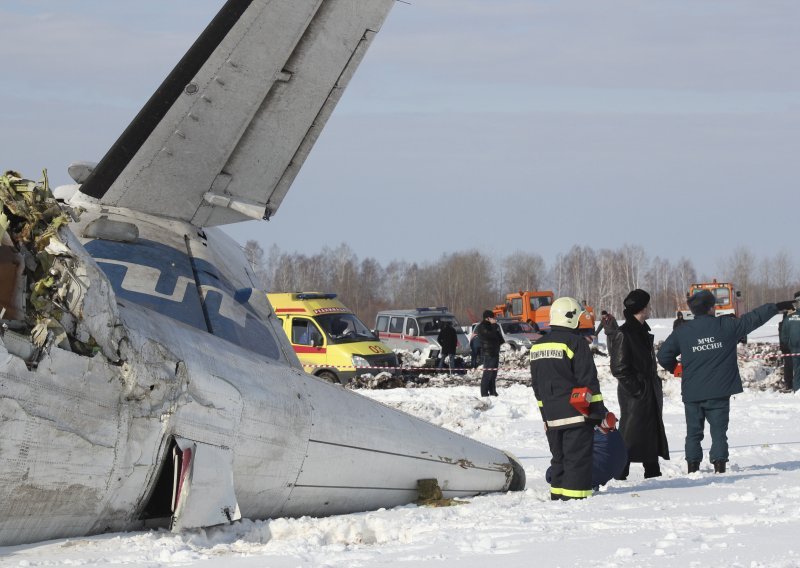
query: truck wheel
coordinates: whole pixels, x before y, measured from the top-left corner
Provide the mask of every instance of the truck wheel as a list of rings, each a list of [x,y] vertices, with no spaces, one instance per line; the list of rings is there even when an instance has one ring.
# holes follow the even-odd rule
[[[321,379],[328,382],[335,384],[339,384],[340,382],[336,374],[330,371],[325,370],[320,372],[315,376]]]

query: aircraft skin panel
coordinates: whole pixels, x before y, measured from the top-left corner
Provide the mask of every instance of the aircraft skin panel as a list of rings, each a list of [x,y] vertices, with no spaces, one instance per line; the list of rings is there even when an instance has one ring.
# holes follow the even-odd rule
[[[80,191],[106,204],[191,222],[199,226],[211,226],[264,217],[275,212],[374,34],[394,2],[390,0],[229,0],[221,13],[238,9],[228,19],[237,19],[222,38],[220,31],[209,38],[218,45],[177,95],[174,88],[164,95],[166,102],[151,101],[90,175]],[[146,138],[129,140],[128,132],[140,133],[137,123],[152,122],[159,119]],[[172,85],[184,69],[180,64],[164,83]],[[155,111],[168,104],[168,110],[161,116]]]

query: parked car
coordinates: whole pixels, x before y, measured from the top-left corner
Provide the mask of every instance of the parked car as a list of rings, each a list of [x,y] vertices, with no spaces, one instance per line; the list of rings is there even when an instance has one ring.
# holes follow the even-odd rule
[[[523,350],[529,350],[533,342],[542,337],[529,323],[516,320],[512,318],[499,318],[497,321],[506,344],[508,344],[512,351]],[[475,329],[478,324],[472,324],[469,337],[471,342],[475,336]]]

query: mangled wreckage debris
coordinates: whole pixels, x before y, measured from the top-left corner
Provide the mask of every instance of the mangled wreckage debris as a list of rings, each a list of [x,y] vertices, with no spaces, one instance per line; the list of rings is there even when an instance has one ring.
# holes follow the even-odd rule
[[[26,179],[16,172],[7,170],[0,178],[0,198],[2,205],[0,216],[0,310],[5,342],[9,350],[24,359],[29,368],[35,368],[43,353],[54,346],[83,355],[91,355],[99,351],[110,361],[119,362],[118,344],[121,337],[121,327],[118,322],[114,297],[101,270],[78,243],[67,225],[76,220],[79,212],[67,206],[62,208],[51,193],[45,171],[41,183]],[[96,288],[98,293],[86,295],[88,288]]]

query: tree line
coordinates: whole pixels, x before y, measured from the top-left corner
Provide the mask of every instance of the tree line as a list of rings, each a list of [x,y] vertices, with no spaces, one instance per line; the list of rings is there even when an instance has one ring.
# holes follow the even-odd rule
[[[631,289],[640,288],[650,292],[652,317],[673,317],[692,283],[710,281],[731,282],[742,292],[745,306],[748,310],[764,303],[788,299],[800,288],[800,280],[789,253],[781,251],[772,257],[758,259],[745,247],[740,247],[722,260],[718,274],[698,276],[691,260],[684,258],[674,261],[658,257],[650,258],[641,246],[625,245],[615,250],[576,245],[549,264],[537,253],[519,252],[496,258],[476,250],[470,250],[444,254],[436,261],[423,263],[393,260],[384,266],[373,258],[360,259],[347,244],[323,248],[319,253],[311,255],[283,251],[274,244],[266,253],[256,241],[251,240],[243,247],[257,277],[259,286],[270,292],[318,291],[333,292],[370,327],[374,324],[376,314],[379,310],[431,306],[446,306],[464,323],[478,320],[483,310],[504,302],[505,293],[522,290],[552,290],[556,296],[572,296],[593,306],[597,315],[604,309],[622,318],[622,300]]]

